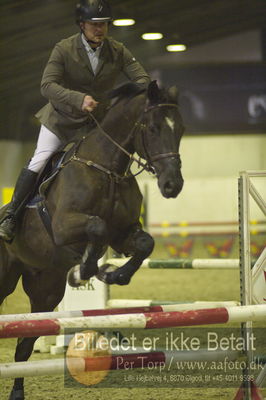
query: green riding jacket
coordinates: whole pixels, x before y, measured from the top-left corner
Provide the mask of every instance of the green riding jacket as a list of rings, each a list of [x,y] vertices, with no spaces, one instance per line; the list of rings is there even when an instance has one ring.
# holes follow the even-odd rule
[[[106,94],[114,87],[118,77],[122,72],[130,81],[141,83],[149,83],[150,79],[148,75],[140,64],[123,44],[109,37],[105,39],[101,51],[95,76],[92,70],[90,62],[81,38],[81,34],[79,33],[61,41],[55,45],[44,71],[41,83],[41,94],[50,101],[36,115],[40,122],[56,135],[64,142],[71,140],[74,136],[86,134],[91,128],[92,124],[92,120],[87,112],[83,112],[81,109],[85,95],[91,95],[99,104],[93,112],[93,114],[100,122],[105,115],[109,102]]]

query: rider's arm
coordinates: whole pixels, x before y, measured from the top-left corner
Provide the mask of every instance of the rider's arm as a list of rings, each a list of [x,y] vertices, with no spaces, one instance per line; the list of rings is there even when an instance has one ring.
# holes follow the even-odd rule
[[[123,72],[127,77],[129,79],[134,82],[139,83],[147,84],[147,86],[150,82],[150,78],[149,76],[142,66],[125,46],[123,46],[123,66],[122,70]]]
[[[64,79],[65,66],[64,59],[60,46],[56,45],[52,52],[44,71],[41,83],[41,94],[49,100],[56,104],[59,103],[71,106],[77,109],[81,111],[86,93],[83,93],[65,88],[62,84]]]

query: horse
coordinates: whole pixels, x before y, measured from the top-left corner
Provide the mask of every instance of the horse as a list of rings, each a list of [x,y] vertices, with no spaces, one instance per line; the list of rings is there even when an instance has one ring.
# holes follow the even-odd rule
[[[166,198],[174,198],[182,191],[183,184],[179,146],[184,129],[178,105],[178,92],[175,86],[168,89],[160,89],[154,80],[146,87],[133,83],[127,83],[113,90],[111,97],[113,101],[101,124],[95,119],[95,127],[79,140],[65,155],[52,182],[46,191],[44,205],[49,215],[51,232],[44,225],[36,208],[26,208],[17,227],[16,235],[12,243],[0,242],[0,303],[15,290],[18,281],[21,276],[23,288],[30,300],[32,313],[37,312],[53,311],[63,297],[67,279],[71,286],[79,286],[95,275],[108,284],[127,285],[144,260],[151,254],[154,246],[153,237],[143,230],[140,221],[140,214],[142,198],[135,176],[130,171],[130,164],[135,161],[145,169],[155,174],[161,194]],[[98,268],[98,262],[108,246],[118,253],[131,257],[121,268],[111,271],[105,266]],[[16,346],[15,361],[27,361],[31,354],[37,337],[31,338],[19,338]],[[24,400],[24,378],[15,378],[9,400]]]

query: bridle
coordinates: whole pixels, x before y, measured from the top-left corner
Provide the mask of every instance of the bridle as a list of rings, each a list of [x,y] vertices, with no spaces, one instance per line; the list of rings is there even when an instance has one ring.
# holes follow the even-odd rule
[[[96,169],[105,173],[112,179],[112,178],[118,181],[129,177],[136,176],[143,172],[144,170],[157,176],[153,163],[164,158],[174,158],[178,160],[181,169],[181,164],[179,152],[172,152],[162,153],[154,155],[150,155],[147,149],[147,141],[145,133],[147,126],[143,121],[146,114],[160,107],[170,107],[179,108],[175,103],[162,103],[145,108],[143,112],[131,130],[128,137],[133,137],[140,133],[141,135],[142,145],[144,152],[144,156],[146,160],[146,164],[143,163],[128,151],[111,137],[102,127],[96,118],[90,113],[91,118],[92,118],[99,130],[105,137],[125,154],[129,157],[129,164],[126,173],[122,176],[93,161],[82,158],[78,156],[78,150],[81,144],[86,138],[86,136],[82,137],[75,147],[72,155],[60,165],[59,169],[63,168],[72,161],[78,162],[87,166],[96,168]],[[134,175],[132,173],[128,173],[131,165],[135,161],[142,169]]]
[[[147,149],[147,142],[145,133],[147,126],[143,121],[144,116],[150,112],[156,109],[163,107],[167,107],[178,108],[178,105],[171,103],[161,103],[156,105],[145,108],[138,121],[134,125],[129,135],[130,136],[136,136],[139,130],[141,136],[142,144],[144,152],[144,157],[146,160],[146,164],[142,163],[140,160],[135,157],[122,146],[117,142],[103,129],[101,125],[91,112],[91,117],[102,134],[111,142],[125,154],[129,157],[130,161],[130,166],[134,160],[142,169],[141,172],[144,170],[153,174],[156,174],[153,163],[161,159],[168,158],[175,158],[179,160],[181,166],[180,156],[178,152],[172,152],[162,153],[154,155],[150,155]],[[76,156],[74,159],[78,161]]]
[[[154,155],[150,155],[147,149],[148,148],[147,141],[147,137],[143,132],[141,136],[142,140],[142,144],[144,152],[144,158],[147,160],[147,164],[150,168],[154,169],[153,164],[155,162],[162,159],[167,158],[175,158],[179,160],[180,166],[181,168],[181,163],[180,156],[178,152],[173,152],[161,153]],[[159,108],[166,107],[178,108],[178,105],[177,105],[173,103],[162,103],[149,107],[144,110],[144,115],[154,110]],[[142,124],[143,128],[141,129],[147,128],[146,124]]]

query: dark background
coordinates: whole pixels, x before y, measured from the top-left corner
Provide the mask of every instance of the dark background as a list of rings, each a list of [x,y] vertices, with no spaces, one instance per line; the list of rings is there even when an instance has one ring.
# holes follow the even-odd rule
[[[47,101],[40,96],[39,88],[42,72],[54,44],[61,39],[77,32],[77,27],[74,22],[74,12],[76,1],[70,0],[0,0],[0,95],[0,139],[35,140],[38,129],[37,121],[33,117],[35,113]],[[148,71],[152,72],[156,66],[153,60],[154,56],[163,58],[166,54],[165,48],[166,44],[179,43],[186,44],[189,48],[237,33],[258,29],[261,33],[262,59],[265,59],[266,0],[258,0],[110,0],[115,18],[132,17],[136,19],[136,24],[132,27],[111,27],[110,35],[123,42],[142,63]],[[161,84],[176,84],[179,88],[182,111],[189,133],[205,132],[209,133],[223,130],[260,131],[265,128],[265,109],[260,105],[266,95],[266,68],[264,63],[256,64],[192,66],[187,67],[175,65],[170,66],[165,65],[160,67]],[[147,42],[140,39],[141,34],[148,31],[161,31],[164,35],[164,39],[156,42]],[[248,112],[250,101],[255,109],[256,117],[252,117]]]

